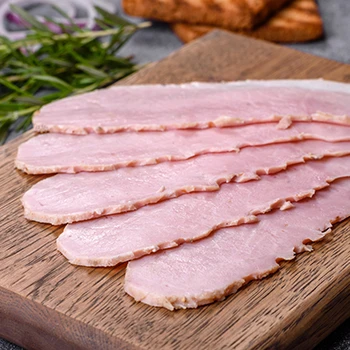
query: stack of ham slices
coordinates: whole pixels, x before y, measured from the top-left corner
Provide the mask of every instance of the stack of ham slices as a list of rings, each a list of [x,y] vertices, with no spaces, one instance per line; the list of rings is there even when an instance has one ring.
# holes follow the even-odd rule
[[[57,240],[57,248],[72,264],[87,266],[112,266],[128,261],[124,290],[138,301],[172,310],[176,308],[191,308],[225,298],[250,280],[262,278],[279,268],[278,261],[293,259],[295,253],[312,250],[308,244],[324,237],[334,223],[350,216],[350,84],[318,80],[281,80],[220,83],[196,83],[177,85],[120,86],[68,98],[45,106],[33,119],[35,131],[44,132],[19,146],[16,167],[29,174],[44,174],[61,173],[42,180],[25,193],[22,200],[26,219],[54,225],[68,224]]]

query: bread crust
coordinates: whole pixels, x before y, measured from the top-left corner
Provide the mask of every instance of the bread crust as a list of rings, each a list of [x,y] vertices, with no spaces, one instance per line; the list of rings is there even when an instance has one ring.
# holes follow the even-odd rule
[[[191,24],[202,24],[227,28],[228,29],[251,29],[266,20],[269,16],[277,11],[292,0],[123,0],[123,6],[124,10],[128,15],[148,18],[168,22],[183,22]]]
[[[317,4],[315,0],[294,0],[291,4],[287,6],[266,22],[257,28],[250,30],[238,29],[234,32],[268,41],[285,43],[302,42],[315,40],[323,36],[323,26],[322,19],[319,13]],[[218,29],[218,27],[203,25],[193,25],[186,23],[175,23],[171,25],[173,30],[180,39],[185,42],[191,41],[209,32],[214,29]],[[223,29],[230,29],[228,28],[220,28]]]

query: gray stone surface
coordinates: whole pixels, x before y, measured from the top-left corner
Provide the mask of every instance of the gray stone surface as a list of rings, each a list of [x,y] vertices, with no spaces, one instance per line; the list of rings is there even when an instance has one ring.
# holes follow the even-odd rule
[[[318,0],[325,27],[325,38],[314,43],[288,45],[296,49],[346,63],[350,63],[350,0]],[[134,55],[136,61],[140,63],[145,63],[158,60],[164,58],[172,52],[181,47],[181,43],[178,39],[165,24],[159,23],[155,23],[152,27],[144,30],[136,34],[123,50],[123,53],[127,55]],[[348,320],[320,344],[315,348],[318,350],[346,350],[350,349],[350,320]],[[0,339],[0,350],[19,350],[21,348]],[[11,138],[15,136],[14,132],[11,136]]]

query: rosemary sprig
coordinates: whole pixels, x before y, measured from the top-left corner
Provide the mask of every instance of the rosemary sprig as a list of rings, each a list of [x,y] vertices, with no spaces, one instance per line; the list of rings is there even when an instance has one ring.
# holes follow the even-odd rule
[[[55,100],[107,86],[137,70],[138,66],[131,61],[131,57],[118,57],[117,53],[136,31],[149,25],[149,23],[133,24],[96,6],[99,16],[95,21],[101,29],[96,31],[80,28],[63,12],[58,8],[54,9],[67,19],[67,25],[46,17],[46,22],[53,25],[49,27],[37,21],[35,17],[17,6],[11,5],[12,11],[18,14],[26,24],[30,32],[25,38],[16,41],[12,41],[0,35],[0,144],[6,140],[9,130],[15,126],[19,130],[25,130],[30,124],[32,114],[46,104]],[[56,34],[50,27],[59,28],[62,33]]]

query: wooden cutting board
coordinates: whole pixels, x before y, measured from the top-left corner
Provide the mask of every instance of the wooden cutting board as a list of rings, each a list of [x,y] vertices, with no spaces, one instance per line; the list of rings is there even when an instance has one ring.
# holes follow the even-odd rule
[[[272,347],[278,349],[310,349],[325,337],[350,315],[350,220],[340,223],[328,239],[315,245],[315,252],[299,255],[295,262],[283,263],[283,268],[272,276],[261,281],[251,283],[234,295],[221,302],[196,309],[172,312],[135,303],[123,290],[124,265],[114,268],[88,268],[71,266],[56,250],[55,241],[63,228],[26,221],[23,217],[20,199],[24,191],[44,177],[28,176],[14,170],[13,163],[17,146],[31,136],[30,132],[0,148],[0,217],[0,336],[29,349],[224,349],[263,349]],[[305,54],[278,46],[223,32],[216,31],[189,45],[160,62],[153,64],[122,82],[126,84],[147,83],[176,83],[192,81],[216,81],[242,79],[311,78],[323,77],[340,81],[350,81],[350,66]]]

